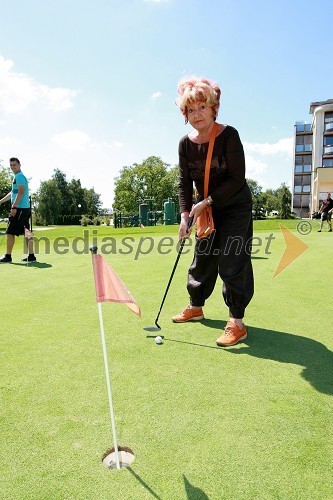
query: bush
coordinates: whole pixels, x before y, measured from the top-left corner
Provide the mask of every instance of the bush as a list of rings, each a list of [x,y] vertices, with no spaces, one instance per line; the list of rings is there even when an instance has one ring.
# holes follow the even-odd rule
[[[83,215],[80,220],[81,227],[82,226],[89,226],[87,225],[92,224],[92,220],[88,217],[89,216]]]

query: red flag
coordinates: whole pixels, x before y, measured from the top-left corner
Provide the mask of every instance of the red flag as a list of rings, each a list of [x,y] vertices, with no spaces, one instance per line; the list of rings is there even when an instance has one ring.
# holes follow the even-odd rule
[[[95,283],[96,297],[97,302],[113,302],[124,303],[133,312],[139,316],[141,316],[141,311],[139,307],[128,289],[115,272],[104,259],[101,254],[92,254],[93,263],[94,279]]]

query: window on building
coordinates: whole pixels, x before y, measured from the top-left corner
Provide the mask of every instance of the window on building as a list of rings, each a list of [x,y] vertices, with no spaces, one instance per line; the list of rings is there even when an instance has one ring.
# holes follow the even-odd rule
[[[333,159],[332,159],[326,158],[328,159],[323,159],[323,167],[333,167]]]
[[[311,191],[311,186],[309,185],[303,185],[303,192],[306,192],[307,193]]]
[[[296,136],[296,152],[308,151],[312,151],[312,135],[305,135],[301,136]]]
[[[311,124],[302,122],[296,122],[296,132],[299,133],[306,132],[310,132],[311,130]]]
[[[310,173],[312,169],[312,155],[297,155],[295,158],[295,173]]]
[[[325,124],[328,123],[333,123],[333,112],[326,112],[325,115],[325,119],[324,117]]]
[[[324,154],[333,154],[333,135],[328,135],[330,136],[324,136]]]
[[[294,186],[294,192],[297,193],[301,193],[302,191],[302,186]]]

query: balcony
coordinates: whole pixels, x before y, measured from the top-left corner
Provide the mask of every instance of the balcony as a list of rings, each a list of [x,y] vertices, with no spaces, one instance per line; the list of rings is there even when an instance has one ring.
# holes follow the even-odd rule
[[[324,146],[324,154],[327,155],[333,155],[333,145],[328,145]]]
[[[324,130],[326,132],[324,133],[329,132],[333,132],[333,123],[327,123],[326,122]]]
[[[311,132],[311,124],[300,122],[296,122],[296,133],[307,133]]]

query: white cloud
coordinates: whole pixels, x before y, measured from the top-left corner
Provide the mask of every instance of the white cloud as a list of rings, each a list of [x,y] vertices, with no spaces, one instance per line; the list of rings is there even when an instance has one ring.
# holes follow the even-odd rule
[[[154,3],[163,3],[168,1],[170,0],[144,0],[145,2]]]
[[[106,142],[94,142],[88,134],[79,130],[68,130],[68,131],[54,135],[51,140],[60,148],[68,151],[81,152],[85,152],[89,149],[90,150],[97,149],[102,150],[115,149],[119,150],[123,147],[123,143],[118,141]]]
[[[118,141],[113,141],[110,146],[111,148],[120,149],[123,147],[123,143],[122,143]]]
[[[244,148],[246,152],[252,152],[257,153],[264,156],[273,155],[281,153],[284,153],[291,157],[293,153],[293,138],[291,137],[289,138],[285,138],[281,139],[276,143],[271,144],[269,143],[252,143],[244,142]]]
[[[246,154],[245,156],[246,166],[246,177],[249,178],[256,178],[261,174],[265,172],[267,168],[267,164],[261,161],[254,158],[250,155]]]
[[[17,138],[11,136],[7,136],[0,139],[0,147],[4,149],[10,148],[14,148],[18,147],[21,143],[21,141]]]
[[[72,107],[73,103],[71,99],[77,95],[77,92],[64,88],[50,88],[44,85],[40,85],[39,88],[41,93],[44,97],[46,101],[46,109],[56,112],[63,111]]]
[[[153,100],[154,100],[159,97],[162,96],[162,93],[158,91],[154,93],[153,93],[151,97],[152,99]]]
[[[7,113],[21,113],[33,103],[39,103],[45,108],[56,112],[65,110],[73,106],[73,98],[77,95],[77,91],[72,90],[65,88],[51,88],[45,85],[40,84],[26,74],[18,73],[13,71],[14,64],[12,60],[6,59],[0,54],[0,107]]]
[[[91,140],[88,134],[78,130],[70,130],[65,132],[57,134],[53,136],[52,140],[59,148],[74,151],[85,151],[91,144]]]

